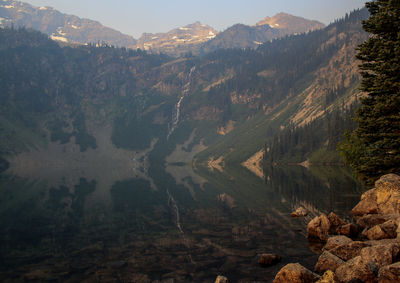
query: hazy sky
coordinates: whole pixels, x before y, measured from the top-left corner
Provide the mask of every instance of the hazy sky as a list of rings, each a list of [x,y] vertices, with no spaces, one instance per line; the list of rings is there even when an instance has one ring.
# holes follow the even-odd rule
[[[172,29],[199,21],[204,24],[208,24],[217,30],[221,31],[237,23],[252,25],[267,16],[272,16],[280,12],[284,12],[294,15],[320,21],[327,24],[338,18],[344,17],[345,13],[364,6],[365,0],[22,0],[35,6],[51,6],[64,13],[99,21],[104,25],[118,30],[124,33],[132,35],[138,39],[143,32],[166,32]]]

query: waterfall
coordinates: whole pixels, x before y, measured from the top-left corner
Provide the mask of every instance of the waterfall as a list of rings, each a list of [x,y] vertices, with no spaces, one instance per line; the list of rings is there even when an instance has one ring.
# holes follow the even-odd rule
[[[172,121],[169,125],[169,129],[167,137],[167,141],[168,140],[170,136],[174,131],[178,125],[180,116],[181,105],[183,100],[186,95],[190,92],[192,75],[197,67],[193,66],[190,70],[189,74],[187,78],[186,84],[183,86],[181,95],[176,105],[175,106],[175,110],[172,117]]]
[[[168,205],[172,210],[172,211],[175,215],[175,222],[176,226],[180,232],[180,233],[184,234],[180,220],[180,218],[179,209],[175,200],[171,194],[170,194],[169,190],[167,190],[168,200]]]

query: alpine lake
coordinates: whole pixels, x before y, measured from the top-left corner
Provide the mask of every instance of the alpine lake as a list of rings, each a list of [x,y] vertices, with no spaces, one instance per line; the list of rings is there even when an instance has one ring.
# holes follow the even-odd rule
[[[34,149],[10,158],[10,168],[0,175],[0,282],[214,282],[217,275],[223,275],[233,282],[271,282],[280,268],[289,262],[298,262],[312,270],[319,254],[313,252],[306,239],[306,224],[316,215],[333,211],[344,219],[348,219],[350,210],[358,201],[363,189],[352,177],[347,168],[322,166],[268,166],[263,169],[263,176],[258,176],[240,165],[209,166],[195,163],[194,155],[201,147],[188,150],[184,144],[177,146],[173,153],[161,162],[151,157],[156,141],[146,150],[138,152],[114,148],[109,139],[97,137],[98,147],[82,153],[74,144],[50,144],[42,149]],[[259,265],[257,256],[262,253],[274,253],[282,258],[278,264],[265,268]],[[293,218],[289,215],[300,205],[310,212],[304,218]],[[109,129],[104,128],[104,137],[109,136]]]

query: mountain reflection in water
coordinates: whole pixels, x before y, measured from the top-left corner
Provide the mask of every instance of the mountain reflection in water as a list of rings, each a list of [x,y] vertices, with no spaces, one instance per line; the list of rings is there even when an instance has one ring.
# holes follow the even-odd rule
[[[233,281],[259,281],[270,282],[281,267],[290,262],[299,262],[312,269],[317,257],[309,248],[305,236],[307,223],[316,213],[334,211],[343,218],[358,200],[361,188],[353,181],[344,168],[330,167],[312,167],[308,169],[300,166],[265,168],[265,181],[240,166],[225,168],[223,173],[198,166],[195,171],[190,165],[183,164],[169,165],[166,171],[175,176],[167,181],[176,180],[174,185],[157,186],[157,191],[149,177],[116,178],[114,173],[107,175],[107,170],[102,171],[102,184],[109,183],[110,205],[86,205],[99,188],[99,181],[92,176],[83,175],[72,186],[70,182],[61,183],[31,178],[27,176],[18,177],[15,172],[0,177],[0,218],[2,224],[0,230],[1,254],[0,281],[5,282],[14,282],[25,280],[41,281],[136,282],[148,282],[173,279],[177,282],[213,282],[218,274],[224,274]],[[278,265],[268,268],[261,268],[257,262],[257,253],[277,253],[283,259]],[[311,212],[306,218],[294,219],[288,215],[300,204]],[[222,193],[234,199],[233,207],[217,200]]]

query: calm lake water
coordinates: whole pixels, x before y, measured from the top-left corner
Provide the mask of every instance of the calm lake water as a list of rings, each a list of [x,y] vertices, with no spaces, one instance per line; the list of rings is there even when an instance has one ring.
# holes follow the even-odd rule
[[[0,178],[0,282],[33,281],[38,282],[214,282],[217,275],[225,275],[233,282],[246,282],[250,281],[271,282],[278,270],[288,262],[298,262],[312,269],[318,257],[309,248],[306,238],[306,223],[316,214],[333,211],[345,218],[349,217],[348,212],[359,199],[361,189],[350,176],[346,169],[339,167],[316,167],[306,168],[299,166],[265,168],[265,179],[260,178],[240,166],[225,168],[223,172],[201,167],[194,168],[184,164],[171,164],[163,171],[139,169],[130,178],[125,174],[116,174],[111,167],[97,175],[84,170],[75,170],[72,177],[68,171],[31,172],[18,174],[14,171],[4,173]],[[256,256],[261,253],[277,253],[283,260],[276,266],[263,268],[258,265]],[[306,218],[294,219],[288,215],[301,204],[311,212]]]

